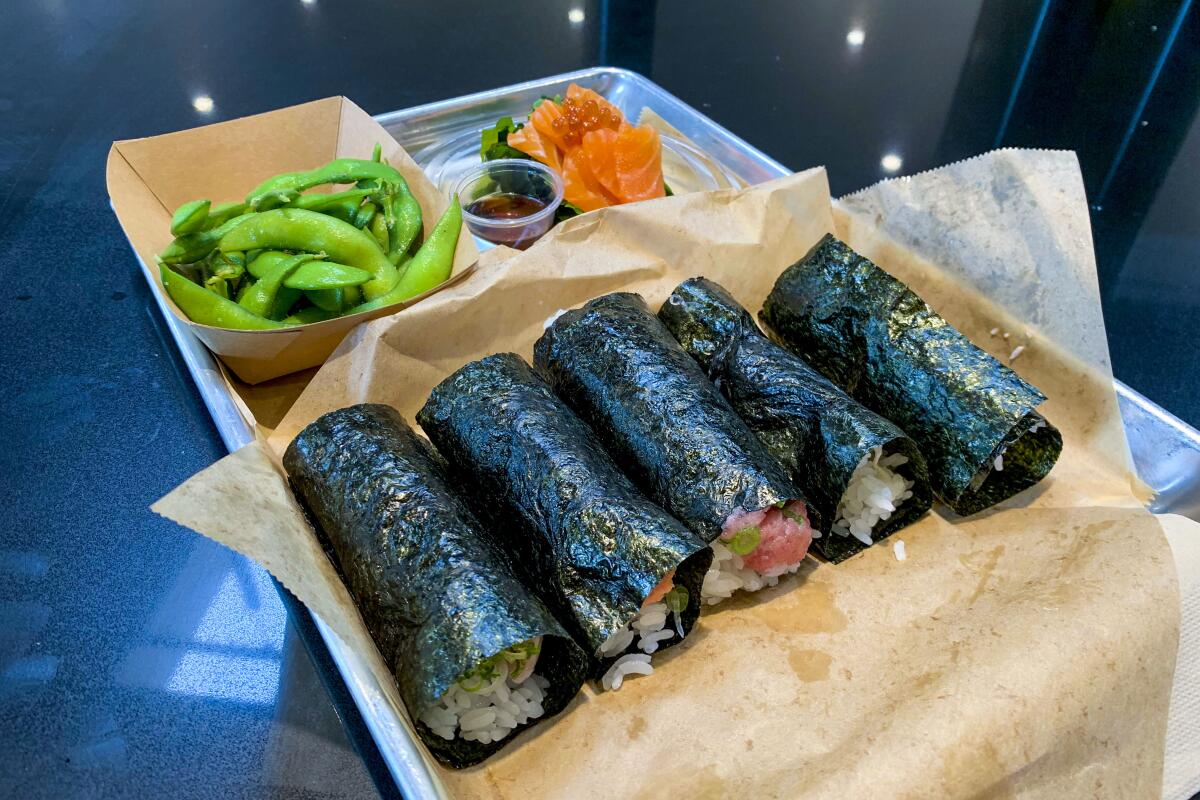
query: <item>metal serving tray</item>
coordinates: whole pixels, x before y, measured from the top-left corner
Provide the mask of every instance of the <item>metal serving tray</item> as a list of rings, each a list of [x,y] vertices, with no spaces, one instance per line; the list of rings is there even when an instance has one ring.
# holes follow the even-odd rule
[[[593,89],[633,116],[648,106],[731,171],[752,185],[788,174],[790,170],[642,76],[628,71],[603,67],[573,72],[380,115],[375,117],[423,167],[440,142],[469,130],[492,125],[499,116],[521,116],[538,97],[564,92],[571,81]],[[1200,521],[1200,433],[1122,383],[1114,382],[1135,464],[1141,478],[1158,493],[1151,511],[1179,513]],[[410,736],[397,708],[387,702],[374,679],[357,659],[315,615],[314,621],[400,791],[409,799],[445,797],[441,784],[422,761],[419,744]],[[160,293],[154,292],[160,309],[226,446],[232,451],[252,441],[253,435],[241,417],[212,355],[168,310]],[[150,271],[142,265],[148,281],[154,286]]]

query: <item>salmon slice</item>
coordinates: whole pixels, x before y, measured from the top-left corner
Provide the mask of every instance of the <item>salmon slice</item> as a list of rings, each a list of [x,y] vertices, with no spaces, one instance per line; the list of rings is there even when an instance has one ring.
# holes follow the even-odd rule
[[[648,125],[636,126],[625,126],[616,135],[613,145],[613,156],[620,189],[615,193],[621,202],[631,202],[666,196],[663,181],[661,157],[661,144],[657,131]]]
[[[570,148],[564,137],[566,132],[558,130],[554,127],[554,122],[563,116],[561,108],[552,101],[544,101],[529,116],[529,125],[535,128],[543,138],[553,143],[560,151],[564,152]]]
[[[588,169],[607,194],[617,197],[621,196],[621,180],[617,170],[616,151],[615,147],[619,134],[615,131],[606,128],[590,131],[583,136],[580,149],[587,161]]]
[[[523,152],[561,174],[562,168],[561,155],[559,149],[552,140],[542,135],[540,131],[529,123],[520,129],[509,134],[506,142],[512,147]]]
[[[581,147],[566,151],[563,160],[564,199],[585,211],[590,211],[616,204],[616,198],[606,193],[589,168],[587,159]]]

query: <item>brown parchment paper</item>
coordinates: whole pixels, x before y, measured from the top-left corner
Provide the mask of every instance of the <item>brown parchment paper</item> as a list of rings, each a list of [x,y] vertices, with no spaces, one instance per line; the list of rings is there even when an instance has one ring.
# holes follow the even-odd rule
[[[908,546],[903,563],[885,543],[837,566],[815,563],[773,589],[723,605],[705,616],[688,641],[660,657],[654,674],[606,695],[585,689],[565,714],[524,734],[484,765],[457,772],[431,767],[454,797],[974,797],[1156,797],[1161,790],[1165,720],[1178,631],[1178,598],[1171,558],[1160,527],[1130,494],[1130,474],[1101,431],[1115,423],[1098,387],[1078,388],[1095,367],[1042,340],[1013,364],[1052,398],[1045,411],[1067,440],[1061,461],[1047,481],[998,510],[961,521],[933,514],[895,536]],[[357,401],[390,402],[410,418],[439,379],[468,360],[508,348],[528,356],[547,315],[608,291],[632,288],[658,304],[681,278],[702,274],[726,284],[748,307],[757,308],[777,275],[834,225],[824,171],[813,170],[749,189],[682,196],[585,215],[565,224],[525,253],[489,251],[470,278],[396,317],[356,328],[315,376],[270,437],[207,469],[154,506],[161,513],[260,560],[354,648],[366,647],[361,622],[327,561],[318,558],[272,459],[298,429],[325,411]],[[1025,324],[908,249],[888,239],[887,268],[912,266],[911,285],[981,343],[993,326]],[[243,503],[260,509],[258,487],[273,497],[269,538],[223,523]],[[392,707],[395,690],[375,656],[365,661]],[[1039,252],[1030,254],[1035,272],[1063,268]],[[1087,214],[1065,202],[1042,210],[1046,214]],[[991,190],[981,183],[960,192]]]

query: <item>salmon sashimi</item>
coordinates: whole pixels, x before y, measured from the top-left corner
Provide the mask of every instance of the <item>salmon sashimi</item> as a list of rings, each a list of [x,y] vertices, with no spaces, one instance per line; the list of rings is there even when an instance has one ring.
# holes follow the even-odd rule
[[[570,148],[567,139],[567,130],[561,122],[564,116],[561,108],[552,101],[547,100],[541,103],[531,114],[529,120],[529,125],[533,127],[546,139],[554,143],[561,153]]]
[[[562,171],[562,163],[561,152],[553,140],[542,134],[540,130],[532,125],[527,125],[509,134],[507,138],[508,145],[523,152],[549,167],[561,175]]]
[[[617,151],[616,144],[620,134],[607,128],[586,132],[582,138],[581,149],[591,173],[607,194],[619,200],[622,198],[622,180],[618,172]]]
[[[564,195],[566,200],[586,212],[617,204],[615,196],[607,194],[596,178],[592,174],[582,148],[574,148],[566,153],[563,159],[563,167]]]
[[[544,100],[531,113],[527,125],[508,135],[508,144],[553,169],[563,177],[565,200],[585,211],[623,203],[665,196],[662,168],[662,146],[658,132],[648,125],[630,126],[615,106],[591,90],[571,83],[563,101]]]
[[[657,131],[648,125],[634,127],[627,126],[618,133],[613,147],[616,173],[619,178],[620,186],[616,194],[625,203],[665,196],[661,158],[662,154],[661,143]]]

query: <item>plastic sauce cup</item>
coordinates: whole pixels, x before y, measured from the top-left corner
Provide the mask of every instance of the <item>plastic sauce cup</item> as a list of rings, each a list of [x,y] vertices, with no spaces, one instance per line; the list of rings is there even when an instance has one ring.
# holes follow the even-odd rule
[[[561,177],[548,167],[536,161],[523,159],[501,159],[482,163],[468,171],[460,178],[455,190],[461,202],[464,220],[473,234],[487,241],[525,250],[550,229],[557,209],[563,199],[563,183]]]

